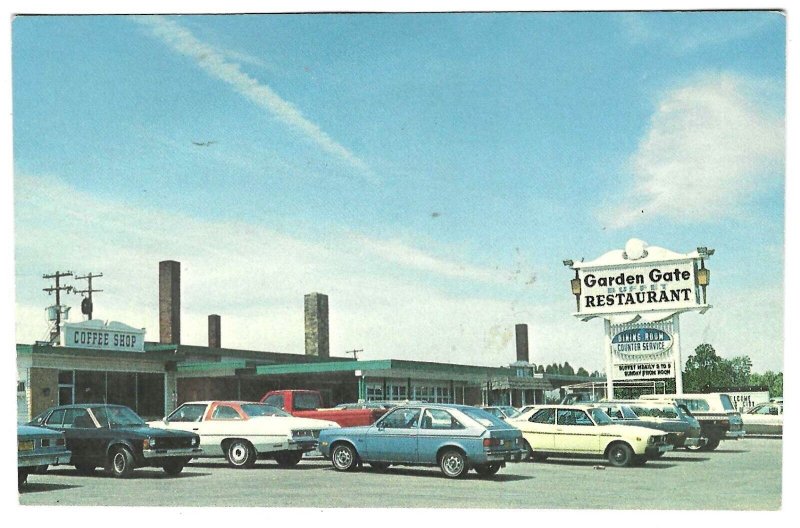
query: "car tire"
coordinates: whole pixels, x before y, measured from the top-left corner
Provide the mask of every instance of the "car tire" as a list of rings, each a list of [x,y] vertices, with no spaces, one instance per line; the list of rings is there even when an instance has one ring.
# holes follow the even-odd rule
[[[346,443],[340,443],[335,445],[331,454],[331,460],[334,468],[339,471],[352,471],[356,469],[359,463],[357,454],[354,448],[350,445]]]
[[[721,440],[720,438],[709,438],[707,442],[701,449],[703,451],[712,451],[716,449],[719,445]]]
[[[237,439],[229,442],[226,447],[225,452],[228,463],[231,467],[239,469],[250,469],[255,465],[257,458],[257,454],[253,446],[246,440]]]
[[[543,462],[547,460],[548,456],[548,455],[541,454],[537,453],[533,453],[530,459],[534,462]]]
[[[91,475],[95,470],[96,466],[89,464],[75,464],[75,467],[78,473],[82,475]]]
[[[439,460],[440,469],[445,476],[449,478],[460,478],[466,476],[468,469],[467,459],[463,453],[454,449],[450,449],[442,453]]]
[[[481,476],[486,477],[494,475],[498,472],[501,467],[501,463],[490,463],[486,464],[479,464],[474,467],[475,471]]]
[[[611,445],[608,451],[607,457],[610,464],[616,467],[621,467],[630,466],[633,462],[634,454],[631,448],[625,443],[618,442]]]
[[[171,476],[176,476],[180,474],[183,470],[187,462],[183,460],[172,460],[165,462],[162,467],[165,473]]]
[[[634,456],[632,461],[631,464],[633,466],[643,466],[648,460],[647,456],[641,455],[639,456]]]
[[[117,447],[112,449],[109,460],[109,465],[112,476],[116,478],[127,478],[132,475],[134,468],[134,458],[130,451],[125,447]]]
[[[294,452],[280,453],[275,455],[275,459],[278,465],[286,468],[295,466],[299,463],[302,458],[302,452],[298,451]]]
[[[19,468],[18,471],[18,489],[22,488],[26,483],[29,474],[29,470],[25,468]]]
[[[534,459],[534,454],[532,449],[528,441],[523,439],[523,445],[524,453],[522,459],[526,461],[533,461]]]
[[[377,471],[381,472],[386,470],[390,467],[390,463],[376,462],[369,462],[370,466]]]

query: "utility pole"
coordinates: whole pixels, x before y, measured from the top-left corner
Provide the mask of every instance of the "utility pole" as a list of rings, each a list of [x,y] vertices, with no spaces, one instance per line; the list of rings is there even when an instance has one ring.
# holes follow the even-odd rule
[[[92,320],[93,305],[92,298],[92,292],[101,292],[104,290],[92,289],[92,279],[102,277],[103,273],[96,274],[96,275],[91,272],[86,275],[78,277],[78,276],[73,277],[77,280],[88,279],[88,288],[85,290],[74,290],[74,293],[82,294],[86,294],[89,296],[84,297],[81,303],[81,312],[88,316],[88,320]]]
[[[56,339],[57,339],[60,333],[61,315],[61,311],[60,292],[63,290],[68,293],[72,291],[73,287],[71,286],[60,286],[60,278],[74,275],[71,271],[63,272],[57,271],[53,274],[47,275],[43,275],[43,279],[55,279],[55,286],[42,289],[50,295],[55,291],[56,299],[56,311],[55,326],[53,331],[51,331],[50,338],[51,344]]]
[[[363,349],[353,349],[355,350],[349,350],[344,352],[347,354],[352,354],[355,361],[356,359],[357,361],[357,354],[363,352]]]

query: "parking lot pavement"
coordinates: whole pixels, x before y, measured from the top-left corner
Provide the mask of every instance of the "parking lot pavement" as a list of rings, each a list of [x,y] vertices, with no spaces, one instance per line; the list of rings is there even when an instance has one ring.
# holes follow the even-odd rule
[[[310,507],[321,508],[355,507],[368,508],[382,507],[559,509],[774,510],[781,508],[782,439],[747,438],[739,441],[724,442],[713,453],[676,451],[641,467],[615,468],[598,459],[549,459],[545,462],[510,464],[491,479],[482,479],[472,472],[464,480],[445,479],[436,468],[393,467],[382,474],[367,467],[353,473],[338,473],[324,459],[304,460],[294,469],[281,469],[272,461],[259,461],[255,468],[248,470],[229,469],[222,460],[193,461],[178,477],[169,477],[162,470],[151,468],[137,469],[131,479],[113,479],[98,471],[95,476],[81,476],[70,466],[53,468],[45,474],[33,474],[20,495],[21,505],[206,506]]]

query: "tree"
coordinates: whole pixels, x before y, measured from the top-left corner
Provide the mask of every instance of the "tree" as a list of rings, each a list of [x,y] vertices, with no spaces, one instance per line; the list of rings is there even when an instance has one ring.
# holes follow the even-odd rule
[[[706,392],[712,387],[729,385],[732,370],[725,364],[725,360],[717,355],[712,345],[708,344],[700,344],[695,349],[695,354],[689,356],[687,360],[683,377],[684,389],[687,392]]]
[[[582,367],[579,367],[576,374],[579,376],[584,376],[588,377],[589,376],[589,372]]]
[[[573,368],[566,360],[560,370],[560,373],[566,375],[573,375],[576,373],[575,372]]]
[[[783,373],[781,372],[776,373],[771,371],[768,371],[763,374],[754,373],[750,375],[749,385],[754,386],[767,386],[771,397],[783,397]]]

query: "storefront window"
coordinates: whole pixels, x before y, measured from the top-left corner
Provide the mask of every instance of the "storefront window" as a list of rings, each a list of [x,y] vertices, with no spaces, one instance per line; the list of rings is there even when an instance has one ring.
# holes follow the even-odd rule
[[[152,374],[138,373],[138,407],[136,410],[139,415],[146,419],[155,419],[163,417],[164,413],[164,378],[163,374]]]
[[[107,399],[106,390],[106,371],[76,371],[75,376],[75,403],[102,403]]]
[[[387,384],[387,400],[393,401],[400,400],[404,400],[408,399],[407,388],[405,384],[399,385],[401,384]]]
[[[107,403],[114,404],[124,405],[136,410],[137,408],[136,394],[137,382],[137,373],[115,372],[107,372]]]
[[[380,401],[384,400],[383,389],[382,384],[368,384],[366,391],[366,397],[367,401]]]

